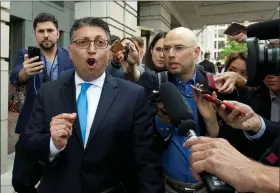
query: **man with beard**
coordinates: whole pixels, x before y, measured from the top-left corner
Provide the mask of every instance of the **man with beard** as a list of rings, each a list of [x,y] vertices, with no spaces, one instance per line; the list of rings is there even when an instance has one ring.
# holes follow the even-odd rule
[[[38,63],[39,56],[32,58],[28,58],[27,50],[23,49],[20,50],[16,66],[10,75],[10,83],[16,87],[25,86],[26,90],[26,96],[23,107],[19,115],[15,131],[16,133],[20,134],[19,140],[15,147],[16,156],[15,157],[12,182],[16,192],[22,193],[26,192],[30,193],[37,192],[35,186],[41,178],[44,168],[43,163],[33,162],[30,159],[30,155],[28,155],[23,147],[21,137],[25,132],[26,125],[29,121],[33,107],[34,99],[38,89],[40,88],[43,82],[51,81],[57,79],[63,71],[74,68],[67,50],[57,46],[57,41],[59,37],[58,22],[53,15],[46,13],[41,13],[34,19],[33,25],[35,38],[38,43],[41,50],[41,55],[40,60]]]
[[[25,128],[29,120],[32,109],[34,99],[35,95],[43,82],[57,79],[61,72],[74,67],[69,57],[69,54],[67,50],[57,46],[57,41],[59,37],[58,22],[54,16],[50,14],[46,13],[40,13],[35,19],[33,23],[34,32],[35,38],[39,45],[42,54],[40,62],[35,62],[39,57],[28,58],[27,50],[23,49],[20,50],[19,55],[16,66],[10,75],[10,80],[11,84],[18,87],[23,85],[27,86],[27,90],[26,97],[24,104],[19,116],[16,127],[15,132],[21,135],[25,133]]]

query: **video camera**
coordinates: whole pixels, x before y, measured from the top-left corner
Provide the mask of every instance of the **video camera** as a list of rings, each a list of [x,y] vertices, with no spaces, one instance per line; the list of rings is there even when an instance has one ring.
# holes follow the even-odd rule
[[[248,78],[247,83],[248,86],[257,86],[264,80],[267,75],[273,75],[280,76],[280,56],[279,47],[277,48],[269,48],[262,42],[257,38],[253,37],[251,38],[246,39],[246,43],[248,48],[247,65]]]

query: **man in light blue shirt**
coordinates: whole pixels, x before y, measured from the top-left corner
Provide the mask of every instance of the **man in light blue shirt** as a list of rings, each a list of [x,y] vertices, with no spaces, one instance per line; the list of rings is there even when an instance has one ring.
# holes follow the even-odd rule
[[[57,54],[54,59],[52,60],[54,61],[51,61],[45,57],[43,56],[41,56],[41,60],[45,62],[44,63],[45,66],[43,74],[44,82],[47,81],[52,80],[56,80],[58,77],[58,61]]]

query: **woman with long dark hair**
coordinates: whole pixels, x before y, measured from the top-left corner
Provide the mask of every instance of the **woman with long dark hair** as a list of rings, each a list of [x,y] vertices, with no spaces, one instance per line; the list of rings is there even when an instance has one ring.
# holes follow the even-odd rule
[[[145,55],[145,68],[146,70],[150,70],[158,72],[166,70],[165,65],[164,67],[163,49],[163,42],[167,32],[159,32],[153,39]]]

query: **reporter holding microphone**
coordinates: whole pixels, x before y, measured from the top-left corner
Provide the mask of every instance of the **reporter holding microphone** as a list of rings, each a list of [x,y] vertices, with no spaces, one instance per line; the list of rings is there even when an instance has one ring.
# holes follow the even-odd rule
[[[239,192],[243,192],[270,193],[279,192],[279,167],[272,167],[263,165],[248,158],[243,155],[232,146],[229,142],[224,139],[216,138],[199,137],[197,138],[190,139],[182,145],[186,148],[191,147],[191,164],[192,172],[196,179],[200,180],[199,173],[205,171],[218,177],[218,178],[231,185]],[[249,131],[257,133],[258,137],[264,138],[267,135],[279,135],[279,123],[265,120],[260,117],[247,105],[234,101],[225,101],[237,108],[231,112],[227,111],[224,105],[219,106],[218,114],[223,118],[226,123],[235,128],[238,128],[250,132]],[[240,110],[244,112],[246,116],[240,117],[238,114]],[[248,138],[249,134],[245,132]],[[280,141],[279,138],[276,143]],[[275,145],[279,148],[279,145]]]
[[[216,176],[223,181],[229,184],[235,188],[237,192],[271,193],[278,193],[280,188],[279,183],[279,167],[274,167],[266,166],[251,160],[243,155],[239,152],[224,139],[218,138],[199,137],[187,140],[184,144],[185,148],[191,147],[191,167],[193,176],[198,180],[201,180],[198,173],[205,171]]]

